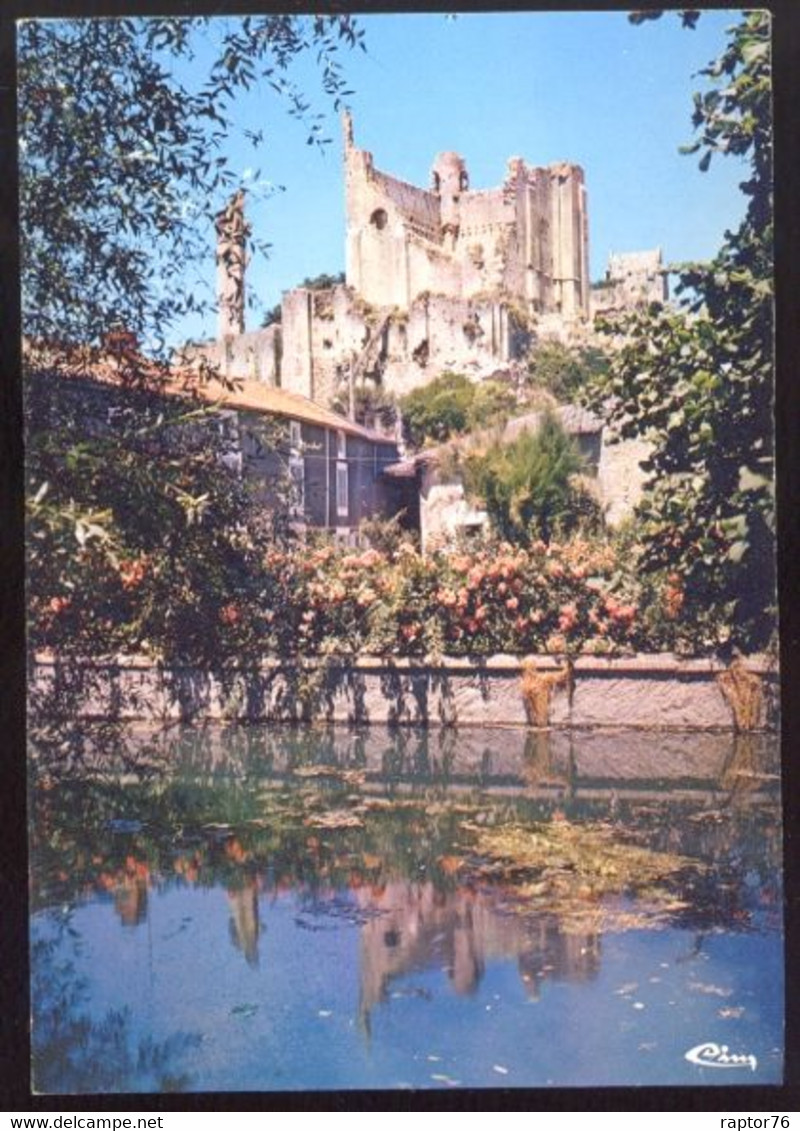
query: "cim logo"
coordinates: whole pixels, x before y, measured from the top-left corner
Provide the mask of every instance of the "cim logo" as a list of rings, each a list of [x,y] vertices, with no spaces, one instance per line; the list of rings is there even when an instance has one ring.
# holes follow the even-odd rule
[[[757,1067],[757,1059],[755,1055],[749,1054],[735,1054],[730,1052],[727,1045],[720,1045],[713,1042],[705,1042],[696,1046],[685,1053],[685,1059],[694,1064],[703,1067],[727,1069],[732,1068],[750,1068],[754,1073]]]

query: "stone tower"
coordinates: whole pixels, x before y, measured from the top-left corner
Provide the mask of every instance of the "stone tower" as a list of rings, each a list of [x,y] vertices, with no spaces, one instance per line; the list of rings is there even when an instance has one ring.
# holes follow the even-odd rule
[[[445,246],[454,251],[460,231],[460,203],[462,193],[468,190],[469,180],[464,160],[456,152],[445,152],[436,156],[431,175],[431,187],[434,194],[439,200],[439,211],[441,231]]]
[[[246,243],[249,230],[244,214],[245,190],[239,190],[216,217],[217,242],[217,289],[219,337],[223,339],[243,333],[245,328],[245,289]]]

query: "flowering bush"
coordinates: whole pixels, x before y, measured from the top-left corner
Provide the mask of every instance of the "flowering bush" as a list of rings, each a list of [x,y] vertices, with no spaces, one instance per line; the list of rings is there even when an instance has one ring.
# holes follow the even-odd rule
[[[371,549],[358,553],[337,551],[329,545],[312,550],[272,550],[264,563],[273,580],[263,588],[265,602],[250,615],[270,627],[263,640],[266,650],[285,655],[332,653],[394,655],[523,653],[542,650],[561,653],[638,647],[643,635],[634,581],[621,576],[617,554],[611,545],[575,540],[564,544],[535,543],[528,551],[502,544],[469,553],[455,553],[424,557],[406,543],[392,553]]]
[[[692,626],[686,623],[681,576],[674,572],[642,581],[636,574],[636,555],[630,543],[576,537],[564,542],[535,542],[525,549],[505,543],[481,545],[473,550],[423,556],[409,542],[383,549],[347,550],[328,544],[293,546],[268,545],[259,559],[251,557],[248,577],[235,587],[229,578],[205,578],[198,566],[192,577],[170,575],[156,553],[120,557],[114,567],[91,551],[74,563],[68,586],[31,603],[35,643],[58,649],[77,638],[90,642],[94,652],[143,648],[166,659],[198,660],[197,633],[205,634],[202,654],[220,662],[278,656],[374,654],[392,656],[522,654],[542,652],[565,655],[692,647]],[[175,639],[187,641],[185,655],[176,653]]]

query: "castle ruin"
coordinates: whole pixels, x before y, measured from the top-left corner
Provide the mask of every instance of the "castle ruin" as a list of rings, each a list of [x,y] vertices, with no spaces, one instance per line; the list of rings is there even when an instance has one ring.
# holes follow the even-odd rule
[[[354,388],[367,381],[401,395],[450,369],[464,372],[478,381],[523,359],[535,337],[556,337],[566,342],[587,340],[594,311],[627,307],[666,293],[659,251],[612,257],[607,280],[595,290],[589,280],[587,195],[582,167],[568,162],[533,168],[517,157],[510,159],[504,183],[489,190],[471,190],[466,162],[454,152],[437,155],[426,190],[376,169],[372,154],[355,146],[351,115],[343,118],[346,209],[346,282],[323,290],[299,287],[282,294],[280,323],[244,333],[245,218],[243,193],[238,194],[219,217],[217,250],[220,332],[218,341],[191,348],[190,354],[212,360],[225,375],[279,385],[323,404],[352,397]]]
[[[557,313],[565,319],[585,318],[589,312],[588,241],[587,206],[583,172],[579,166],[565,163],[543,168],[529,168],[521,158],[510,158],[505,182],[496,189],[470,191],[468,170],[462,157],[452,151],[439,154],[433,163],[430,188],[422,190],[375,169],[372,154],[354,146],[351,118],[345,117],[346,252],[346,282],[369,304],[406,310],[425,292],[463,301],[501,295],[521,307],[526,314]]]

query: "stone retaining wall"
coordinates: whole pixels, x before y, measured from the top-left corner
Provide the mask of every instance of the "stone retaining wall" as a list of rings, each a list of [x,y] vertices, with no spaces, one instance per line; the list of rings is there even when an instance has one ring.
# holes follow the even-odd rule
[[[680,659],[666,653],[616,658],[580,657],[571,664],[552,656],[452,658],[437,663],[408,658],[308,659],[293,662],[267,661],[257,668],[231,667],[208,672],[182,666],[161,667],[136,656],[101,664],[86,662],[68,667],[52,657],[39,657],[32,685],[34,693],[56,687],[71,697],[82,717],[139,720],[321,721],[353,724],[549,726],[559,728],[647,728],[695,730],[765,729],[777,725],[778,681],[774,664],[765,657],[750,657],[736,667],[733,691],[727,666],[713,659]]]

